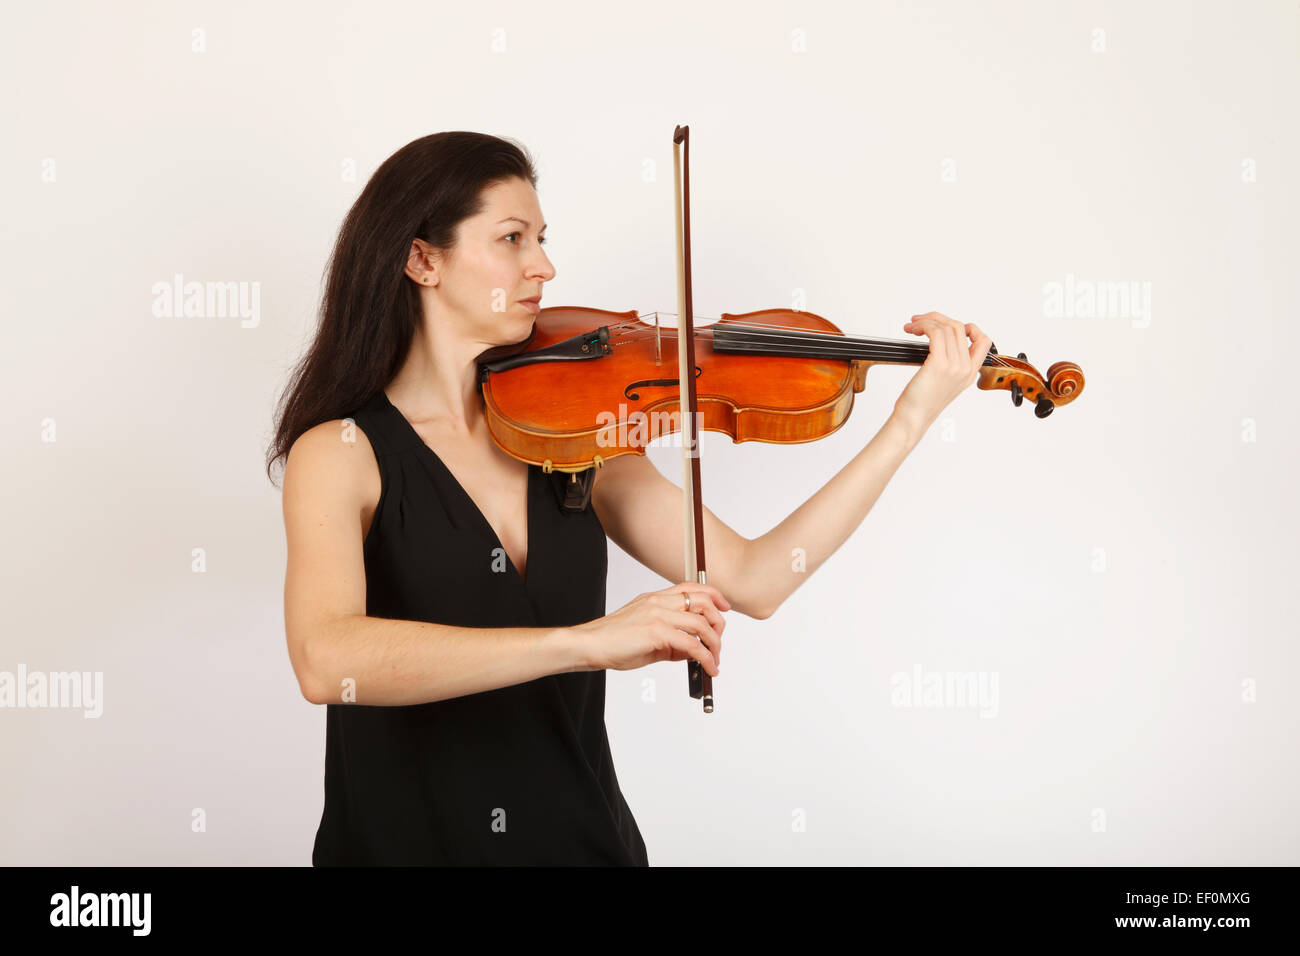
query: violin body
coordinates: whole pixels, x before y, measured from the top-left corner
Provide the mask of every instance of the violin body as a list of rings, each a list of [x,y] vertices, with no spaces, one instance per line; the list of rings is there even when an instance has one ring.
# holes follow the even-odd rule
[[[542,308],[524,353],[539,351],[603,326],[615,328],[606,352],[587,361],[544,361],[482,376],[481,385],[488,427],[494,441],[511,456],[542,466],[544,471],[582,472],[623,454],[643,454],[652,439],[682,430],[677,361],[677,328],[657,328],[639,319],[634,311],[620,313],[583,307]],[[867,360],[714,351],[714,337],[729,326],[843,335],[831,322],[812,313],[772,309],[742,314],[723,314],[716,324],[694,328],[698,428],[727,434],[736,442],[802,443],[817,440],[839,429],[849,417],[855,393],[864,390]]]

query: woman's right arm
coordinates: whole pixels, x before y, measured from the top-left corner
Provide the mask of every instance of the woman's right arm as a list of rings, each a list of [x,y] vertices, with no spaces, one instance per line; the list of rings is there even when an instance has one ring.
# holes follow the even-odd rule
[[[628,669],[661,660],[699,659],[711,675],[716,673],[714,653],[720,653],[721,619],[716,608],[726,600],[706,585],[680,586],[640,596],[615,614],[575,627],[472,628],[367,617],[362,525],[363,502],[378,495],[380,476],[370,444],[360,429],[350,430],[357,440],[343,442],[341,421],[319,424],[295,440],[285,463],[283,501],[288,555],[285,588],[285,624],[290,660],[305,699],[320,704],[349,702],[381,706],[421,704],[523,683],[550,674],[606,668]],[[689,617],[673,609],[681,599],[664,594],[689,589],[696,612]]]

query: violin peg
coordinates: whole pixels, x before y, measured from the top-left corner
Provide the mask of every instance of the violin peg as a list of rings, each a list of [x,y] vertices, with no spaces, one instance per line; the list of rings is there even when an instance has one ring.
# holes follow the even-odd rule
[[[1040,395],[1035,408],[1035,416],[1041,419],[1045,418],[1053,412],[1055,406],[1053,402],[1044,395]]]
[[[1023,394],[1020,386],[1018,382],[1013,381],[1010,385],[1010,390],[1013,403],[1017,408],[1022,404],[1023,398]]]
[[[1027,362],[1027,358],[1026,353],[1022,352],[1017,354],[1017,359]]]

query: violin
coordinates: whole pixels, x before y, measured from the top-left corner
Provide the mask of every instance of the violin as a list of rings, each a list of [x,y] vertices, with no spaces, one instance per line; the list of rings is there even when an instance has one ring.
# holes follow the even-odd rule
[[[678,328],[661,328],[657,311],[648,316],[581,307],[542,308],[524,349],[514,356],[480,363],[480,381],[490,433],[498,445],[512,456],[541,466],[545,472],[584,473],[621,454],[640,453],[652,439],[682,430],[679,376],[665,377],[663,352],[677,350]],[[845,335],[829,321],[811,312],[771,309],[735,315],[724,313],[715,323],[695,329],[693,377],[699,391],[696,413],[700,429],[723,432],[737,442],[803,443],[822,438],[841,428],[851,412],[854,394],[864,390],[867,370],[876,365],[921,365],[929,354],[928,343]],[[1014,360],[997,354],[993,345],[976,379],[979,389],[1010,391],[1015,405],[1030,397],[1040,419],[1076,398],[1084,385],[1082,370],[1071,362],[1056,362],[1043,377],[1022,354]]]
[[[689,170],[683,197],[682,152],[688,145],[688,127],[677,126],[674,135],[678,260],[678,313],[672,328],[663,328],[658,311],[647,315],[574,306],[542,308],[525,341],[488,350],[477,358],[487,426],[496,445],[515,458],[570,475],[564,506],[578,511],[588,506],[595,470],[619,454],[643,454],[650,440],[676,432],[682,435],[684,478],[685,579],[706,583],[698,435],[702,429],[726,433],[735,442],[804,443],[824,437],[841,428],[852,410],[854,395],[864,390],[866,373],[873,365],[921,365],[929,354],[928,342],[846,335],[827,319],[807,311],[772,309],[723,316],[697,330],[691,303],[689,244]],[[1039,419],[1077,398],[1085,385],[1082,370],[1074,362],[1055,362],[1043,376],[1021,352],[1015,359],[1000,355],[993,344],[978,373],[979,389],[1009,391],[1016,407],[1029,397]],[[697,661],[688,661],[688,692],[702,701],[705,714],[713,712],[712,680]],[[676,350],[676,369],[663,356]]]

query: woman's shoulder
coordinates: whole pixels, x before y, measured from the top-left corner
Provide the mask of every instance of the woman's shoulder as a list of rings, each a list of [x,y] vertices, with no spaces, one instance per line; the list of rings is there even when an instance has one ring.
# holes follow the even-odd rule
[[[284,470],[284,489],[286,509],[290,506],[290,499],[329,505],[350,510],[355,507],[363,516],[363,523],[368,524],[368,515],[372,515],[381,493],[381,479],[374,449],[365,432],[352,418],[327,421],[310,428],[296,439],[290,447]]]
[[[290,448],[288,462],[296,460],[309,466],[318,465],[334,466],[346,470],[355,470],[368,459],[373,464],[375,455],[373,447],[364,429],[358,425],[353,417],[323,422],[307,430],[294,441]]]

